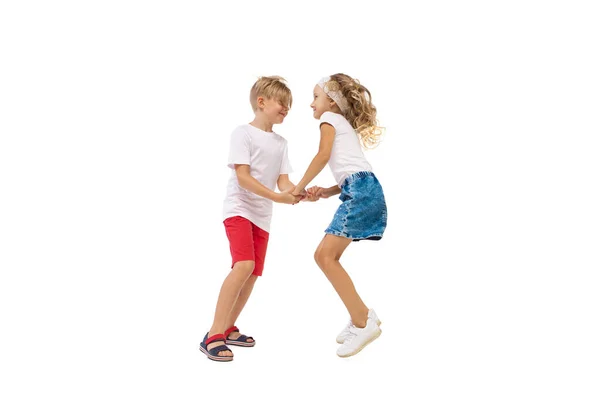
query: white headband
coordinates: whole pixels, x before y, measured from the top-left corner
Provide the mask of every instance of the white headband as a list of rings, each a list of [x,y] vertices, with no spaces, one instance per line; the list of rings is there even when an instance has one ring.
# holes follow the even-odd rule
[[[335,102],[344,114],[349,108],[348,102],[341,92],[339,83],[333,80],[329,76],[321,79],[318,84],[331,99],[335,101]]]

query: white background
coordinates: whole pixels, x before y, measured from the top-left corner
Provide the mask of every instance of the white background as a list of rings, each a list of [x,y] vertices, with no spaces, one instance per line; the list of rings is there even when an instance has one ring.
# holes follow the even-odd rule
[[[0,308],[0,396],[4,399],[58,398],[63,399],[207,399],[211,397],[251,399],[359,398],[448,399],[594,399],[600,398],[599,192],[600,28],[592,1],[415,2],[343,1],[289,3],[281,1],[228,2],[160,1],[47,2],[7,1],[0,6]],[[338,72],[356,77],[371,90],[386,137],[379,149],[366,153],[384,187],[389,209],[389,226],[382,242],[352,244],[342,259],[363,298],[381,317],[383,336],[354,358],[337,358],[335,336],[348,319],[343,305],[311,258],[339,200],[293,206],[276,205],[266,269],[238,325],[258,340],[255,349],[236,349],[234,363],[211,363],[197,348],[210,324],[218,291],[230,265],[228,246],[220,217],[228,171],[225,165],[230,131],[253,118],[247,94],[258,75],[284,75],[293,91],[294,105],[286,121],[275,129],[289,140],[294,182],[299,180],[318,146],[318,128],[309,108],[313,87],[320,77]],[[328,168],[313,182],[323,185],[335,184]]]

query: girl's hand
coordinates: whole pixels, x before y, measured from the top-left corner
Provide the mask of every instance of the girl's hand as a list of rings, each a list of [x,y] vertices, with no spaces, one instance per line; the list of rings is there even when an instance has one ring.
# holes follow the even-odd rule
[[[319,187],[318,186],[315,194],[318,198],[322,198],[325,199],[330,197],[331,195],[327,190],[326,188]]]
[[[319,196],[317,196],[317,189],[319,189],[319,187],[318,186],[314,186],[308,189],[307,190],[307,195],[304,200],[305,201],[309,201],[313,202],[318,200],[319,198]]]

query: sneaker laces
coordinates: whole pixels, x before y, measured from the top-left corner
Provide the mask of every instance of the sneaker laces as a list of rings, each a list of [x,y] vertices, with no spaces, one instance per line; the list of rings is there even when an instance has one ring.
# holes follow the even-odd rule
[[[345,328],[344,329],[345,331],[349,331],[353,326],[352,320],[350,320],[347,324]]]
[[[346,337],[348,334],[350,330],[353,325],[352,321],[350,320],[346,325],[342,331],[340,335],[344,337]]]
[[[352,341],[357,335],[358,334],[357,329],[352,323],[346,334],[346,336],[344,340],[344,344],[346,344]]]

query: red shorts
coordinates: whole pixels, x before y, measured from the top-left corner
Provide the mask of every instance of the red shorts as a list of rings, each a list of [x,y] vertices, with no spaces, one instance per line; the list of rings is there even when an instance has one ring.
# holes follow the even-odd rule
[[[236,262],[245,261],[255,261],[253,275],[261,276],[264,268],[264,264],[269,236],[269,233],[261,229],[245,218],[238,216],[234,216],[224,220],[225,229],[230,245],[230,249],[232,257],[232,269]]]

